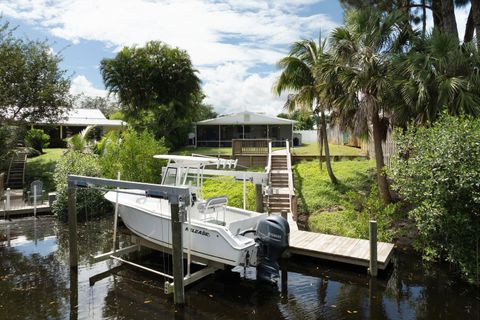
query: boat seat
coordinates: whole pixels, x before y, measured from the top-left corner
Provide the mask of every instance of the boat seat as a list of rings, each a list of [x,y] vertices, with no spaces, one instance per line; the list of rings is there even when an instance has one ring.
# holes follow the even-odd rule
[[[207,199],[207,201],[199,203],[198,208],[199,212],[204,213],[209,209],[213,209],[226,206],[228,202],[228,200],[227,196],[214,196],[216,197],[211,197]]]
[[[222,226],[226,226],[226,222],[221,220],[213,219],[208,219],[210,220],[205,220],[205,222],[206,222],[219,225]]]

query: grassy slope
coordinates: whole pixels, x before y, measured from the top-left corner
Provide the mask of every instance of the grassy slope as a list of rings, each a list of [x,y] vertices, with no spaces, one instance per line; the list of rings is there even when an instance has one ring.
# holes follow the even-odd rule
[[[380,241],[391,241],[394,231],[390,226],[395,217],[395,205],[384,207],[377,193],[370,193],[374,180],[374,161],[358,160],[360,161],[348,161],[336,162],[332,164],[335,174],[340,181],[340,185],[334,185],[330,182],[325,168],[320,172],[318,161],[303,162],[295,166],[294,170],[295,178],[296,193],[299,200],[299,213],[309,214],[308,226],[312,231],[358,238],[368,238],[368,221],[373,218],[377,220],[378,226],[378,237]]]
[[[205,200],[212,196],[217,196],[226,195],[228,198],[228,205],[239,208],[243,208],[243,181],[236,181],[232,178],[224,177],[218,177],[210,179],[205,179],[203,189],[203,196]],[[253,183],[247,182],[247,209],[250,210],[255,211],[256,206],[255,201],[256,197],[255,192],[255,186]]]
[[[314,161],[302,162],[294,166],[294,180],[299,206],[299,213],[314,213],[320,211],[328,210],[342,205],[342,201],[345,201],[345,194],[349,191],[360,191],[369,192],[373,179],[374,161],[360,160],[358,161],[341,161],[332,163],[333,170],[340,183],[334,186],[330,181],[326,171],[325,164],[323,164],[323,170],[320,172],[319,161]]]
[[[44,149],[44,154],[34,158],[29,158],[27,162],[26,175],[26,181],[28,184],[37,179],[42,180],[44,184],[44,187],[47,192],[56,190],[53,181],[53,173],[57,162],[64,153],[66,149],[54,148],[50,149],[46,148],[48,149]]]
[[[231,155],[231,147],[225,147],[221,148],[215,147],[200,147],[196,148],[190,147],[185,147],[173,153],[176,154],[184,154],[189,155],[195,153],[206,155]],[[331,156],[361,156],[361,151],[360,149],[347,146],[329,144]],[[312,155],[319,156],[319,151],[318,144],[315,143],[311,144],[305,144],[302,146],[293,148],[291,152],[295,155]],[[276,149],[282,149],[280,148],[273,148]]]

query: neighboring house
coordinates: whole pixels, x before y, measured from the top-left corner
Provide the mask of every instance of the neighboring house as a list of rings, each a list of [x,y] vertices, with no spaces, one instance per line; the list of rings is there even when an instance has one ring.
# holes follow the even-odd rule
[[[200,121],[195,124],[195,146],[208,147],[231,147],[233,139],[271,139],[273,146],[284,146],[287,139],[291,144],[294,139],[293,129],[296,121],[288,119],[280,118],[252,112],[245,111],[239,113],[222,116],[216,118]]]
[[[71,109],[63,119],[54,123],[35,123],[30,126],[43,129],[46,133],[50,135],[50,147],[62,147],[66,145],[64,139],[81,132],[83,130],[88,126],[96,126],[93,134],[96,139],[98,139],[108,131],[115,129],[120,129],[126,126],[128,124],[121,120],[108,120],[99,109]]]

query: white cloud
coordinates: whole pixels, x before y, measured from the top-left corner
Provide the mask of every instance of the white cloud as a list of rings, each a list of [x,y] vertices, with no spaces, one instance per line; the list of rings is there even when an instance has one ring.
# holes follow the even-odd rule
[[[262,75],[249,72],[249,68],[264,64],[271,66],[287,53],[287,45],[301,38],[316,38],[320,30],[324,35],[337,24],[325,14],[317,13],[306,15],[300,12],[303,7],[323,0],[300,0],[296,1],[282,0],[257,1],[253,0],[167,0],[163,1],[137,0],[1,0],[0,10],[4,15],[20,19],[45,30],[55,36],[77,43],[83,40],[96,40],[102,42],[113,51],[125,45],[141,45],[150,40],[160,40],[188,51],[195,66],[205,72],[230,70],[242,66],[242,76],[208,76],[200,73],[209,101],[221,112],[254,107],[274,115],[283,103],[270,92],[275,77],[273,73]],[[73,80],[74,90],[84,90],[95,95],[101,93],[83,76],[78,76]],[[235,96],[227,100],[227,95]],[[231,88],[235,91],[224,91]]]
[[[205,80],[204,91],[207,96],[206,102],[215,106],[218,113],[226,114],[247,110],[256,112],[260,111],[268,114],[275,115],[281,112],[285,101],[285,97],[276,97],[272,91],[273,84],[278,76],[278,72],[274,72],[263,76],[256,73],[252,74],[248,73],[248,67],[239,63],[230,63],[212,68],[205,68],[201,69],[201,74]]]
[[[74,95],[82,94],[93,97],[106,97],[107,95],[107,91],[101,89],[95,88],[93,84],[83,75],[78,75],[72,80],[70,89],[70,93]]]
[[[249,61],[269,63],[278,55],[277,45],[284,45],[303,37],[308,37],[318,33],[320,29],[329,30],[337,25],[325,14],[313,14],[309,16],[303,16],[296,14],[302,4],[317,2],[313,0],[304,0],[300,2],[276,1],[268,1],[264,2],[231,0],[211,2],[200,0],[171,1],[127,0],[120,1],[116,0],[4,0],[0,5],[0,11],[7,15],[43,26],[53,35],[78,43],[81,39],[102,41],[113,47],[136,44],[142,45],[147,41],[156,39],[187,50],[190,54],[194,63],[198,65],[223,63],[230,61]],[[232,38],[239,39],[241,43],[232,44]]]

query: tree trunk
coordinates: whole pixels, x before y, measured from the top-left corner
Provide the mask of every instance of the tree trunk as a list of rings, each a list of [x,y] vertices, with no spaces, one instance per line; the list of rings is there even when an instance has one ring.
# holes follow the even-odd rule
[[[425,38],[426,32],[426,22],[427,18],[426,9],[426,0],[422,0],[422,19],[422,34],[423,38]]]
[[[455,15],[454,8],[454,0],[443,0],[441,1],[442,5],[442,12],[443,28],[443,32],[449,33],[453,35],[458,39],[458,32]]]
[[[434,29],[436,29],[442,32],[443,32],[443,25],[442,6],[442,0],[432,0],[432,5],[431,3],[432,10],[432,14],[434,25]]]
[[[320,155],[319,160],[320,171],[322,171],[322,162],[323,148],[323,144],[324,140],[322,134],[320,118],[317,112],[316,120],[317,118],[317,140],[319,147],[319,151]]]
[[[466,27],[464,37],[464,44],[473,40],[474,30],[475,32],[475,27],[473,19],[473,8],[471,8],[469,12],[468,18],[466,23]]]
[[[471,11],[476,34],[477,47],[480,51],[480,0],[471,0]]]
[[[388,183],[387,178],[384,171],[385,166],[384,161],[382,143],[382,139],[380,119],[377,111],[372,111],[371,118],[373,129],[373,138],[375,155],[377,176],[378,186],[380,194],[385,204],[391,203],[392,201]]]
[[[322,110],[321,113],[321,129],[324,143],[326,163],[327,172],[332,183],[336,184],[339,182],[338,181],[334,174],[331,166],[331,162],[329,148],[328,139],[326,129],[326,121],[325,114]]]

